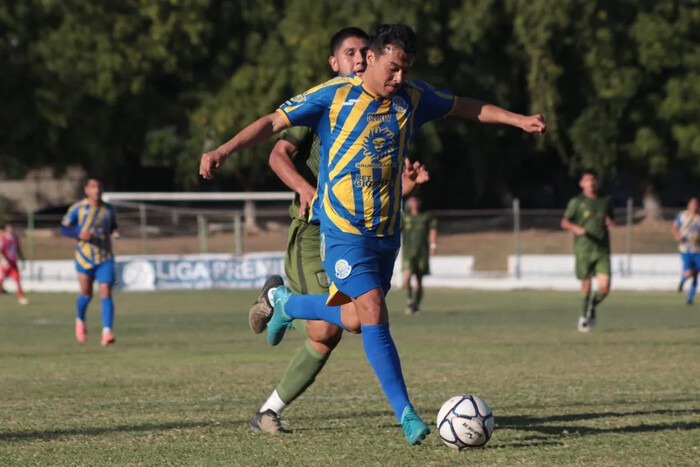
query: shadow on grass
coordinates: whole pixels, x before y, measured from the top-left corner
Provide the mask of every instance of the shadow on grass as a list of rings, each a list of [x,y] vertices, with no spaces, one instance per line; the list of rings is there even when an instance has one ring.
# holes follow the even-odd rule
[[[149,423],[138,425],[121,425],[106,427],[76,428],[61,430],[32,431],[18,432],[0,433],[0,441],[13,442],[30,440],[50,440],[64,437],[79,436],[98,436],[107,434],[122,433],[149,432],[157,432],[173,430],[184,429],[247,424],[247,420],[239,420],[228,422],[181,422],[159,423]]]
[[[649,415],[666,415],[670,416],[689,415],[693,416],[700,415],[700,409],[686,409],[680,410],[664,409],[660,410],[621,412],[611,412],[568,414],[555,415],[546,417],[535,417],[527,415],[496,417],[496,428],[503,428],[527,431],[532,431],[552,436],[579,436],[616,433],[638,433],[674,430],[686,431],[700,429],[700,422],[687,422],[681,421],[666,423],[643,423],[632,425],[603,428],[579,425],[575,422],[605,418],[635,417]]]

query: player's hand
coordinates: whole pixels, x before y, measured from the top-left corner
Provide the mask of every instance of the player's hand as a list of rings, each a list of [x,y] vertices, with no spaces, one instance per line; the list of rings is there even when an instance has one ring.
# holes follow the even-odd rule
[[[116,239],[121,237],[120,231],[115,229],[115,230],[112,231],[112,237]]]
[[[220,168],[224,161],[226,160],[227,156],[215,150],[206,153],[202,155],[201,159],[200,164],[199,174],[205,179],[214,179],[213,171]]]
[[[309,185],[309,186],[302,188],[298,193],[300,197],[300,203],[299,216],[306,219],[308,209],[311,205],[316,194],[316,189]]]
[[[93,234],[89,231],[81,231],[78,236],[79,239],[84,241],[88,241],[91,239],[92,235]]]
[[[572,230],[576,236],[584,236],[586,233],[586,229],[580,226],[575,226]]]
[[[605,221],[606,227],[609,231],[613,229],[614,227],[614,222],[610,217],[606,217]]]
[[[536,133],[541,135],[545,133],[546,129],[544,118],[541,114],[536,114],[538,115],[527,116],[522,119],[521,124],[521,129],[528,133]]]

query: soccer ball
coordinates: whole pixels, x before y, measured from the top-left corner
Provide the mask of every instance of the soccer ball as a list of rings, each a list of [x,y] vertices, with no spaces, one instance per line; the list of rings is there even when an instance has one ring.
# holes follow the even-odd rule
[[[437,424],[439,435],[445,444],[451,448],[459,450],[484,446],[490,439],[494,429],[494,418],[491,410],[484,400],[475,395],[458,395],[451,398],[441,406],[437,418]]]

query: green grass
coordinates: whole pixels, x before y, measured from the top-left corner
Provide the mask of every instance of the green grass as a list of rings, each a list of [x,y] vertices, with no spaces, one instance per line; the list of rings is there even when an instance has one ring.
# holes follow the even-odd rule
[[[89,342],[79,346],[73,339],[73,294],[32,294],[30,307],[19,307],[12,296],[0,296],[0,414],[0,465],[455,465],[460,464],[497,465],[692,465],[700,460],[700,308],[685,307],[682,295],[667,293],[613,293],[601,309],[597,328],[586,336],[575,331],[579,299],[577,294],[524,291],[500,293],[429,289],[421,315],[410,317],[402,315],[403,295],[390,294],[392,332],[400,352],[408,388],[418,412],[433,424],[439,406],[452,395],[465,392],[481,395],[494,410],[497,430],[486,448],[458,453],[443,446],[434,431],[422,446],[409,448],[364,356],[359,336],[347,335],[314,385],[284,413],[293,435],[274,437],[252,432],[245,423],[272,390],[302,339],[292,332],[278,348],[270,348],[262,336],[253,335],[247,328],[247,309],[256,291],[207,291],[117,295],[116,345],[105,349],[99,346],[99,302],[94,299],[89,316]]]

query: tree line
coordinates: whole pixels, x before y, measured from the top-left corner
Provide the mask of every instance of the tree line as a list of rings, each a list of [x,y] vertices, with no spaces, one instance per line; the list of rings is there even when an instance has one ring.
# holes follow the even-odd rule
[[[692,179],[700,174],[700,0],[620,0],[613,2],[573,0],[463,0],[386,2],[377,0],[347,0],[341,3],[324,0],[172,0],[166,1],[8,0],[0,4],[0,172],[13,179],[31,168],[50,166],[58,170],[77,164],[104,178],[111,189],[145,189],[153,185],[153,175],[166,178],[171,189],[236,191],[281,188],[266,164],[270,145],[249,150],[230,160],[215,182],[201,182],[196,174],[200,153],[220,144],[257,117],[271,111],[288,98],[331,77],[327,63],[329,38],[339,28],[354,24],[370,32],[381,23],[400,22],[413,26],[419,37],[419,53],[410,75],[459,94],[488,101],[522,113],[544,113],[549,127],[546,137],[537,140],[513,129],[476,125],[448,120],[425,126],[416,142],[413,156],[429,165],[433,182],[424,192],[440,208],[504,205],[509,197],[518,196],[535,205],[554,205],[581,167],[594,167],[610,181],[628,177],[637,191],[659,185],[670,171],[679,171]]]

